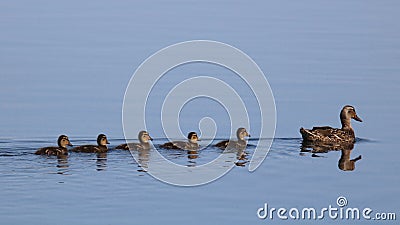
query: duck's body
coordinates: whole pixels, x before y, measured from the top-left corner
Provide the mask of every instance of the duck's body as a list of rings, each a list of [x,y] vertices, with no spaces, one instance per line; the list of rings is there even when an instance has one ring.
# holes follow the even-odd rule
[[[356,121],[363,122],[357,115],[355,110],[353,106],[347,105],[341,110],[340,117],[342,125],[342,128],[333,128],[328,126],[320,127],[313,127],[313,129],[308,129],[300,128],[300,132],[303,138],[303,142],[310,143],[324,143],[331,144],[354,143],[355,141],[355,134],[353,129],[351,125],[351,119],[355,119]]]
[[[194,151],[199,149],[199,147],[198,140],[199,142],[198,136],[196,132],[190,132],[188,135],[188,141],[178,141],[168,142],[161,145],[160,146],[161,148],[170,149],[174,149],[187,150]]]
[[[138,138],[140,143],[127,143],[116,146],[115,149],[128,150],[142,150],[149,149],[153,146],[148,142],[154,140],[152,139],[147,131],[140,131],[138,135]]]
[[[122,144],[115,147],[115,149],[126,150],[131,150],[129,149],[135,150],[150,149],[151,147],[150,143],[143,143],[145,144],[137,143],[130,143],[126,144]]]
[[[65,147],[57,147],[53,146],[51,147],[46,147],[38,149],[35,153],[37,155],[46,155],[51,156],[51,155],[55,156],[68,155],[68,149]]]
[[[73,149],[70,150],[74,152],[91,153],[103,153],[108,151],[107,143],[108,145],[109,143],[105,134],[99,134],[97,138],[97,144],[99,145],[84,145],[73,148]]]
[[[247,145],[247,141],[243,140],[237,140],[239,141],[231,140],[224,140],[214,145],[214,146],[219,148],[223,150],[229,147],[229,148],[240,149],[245,148]]]
[[[302,128],[300,129],[300,133],[301,133],[304,141],[309,142],[318,143],[316,142],[327,143],[352,143],[355,141],[355,137],[354,130],[352,129],[344,129],[334,128],[327,126],[323,126],[325,127],[314,127],[310,130]]]
[[[57,156],[66,156],[68,155],[68,151],[67,146],[72,146],[67,136],[65,135],[60,135],[57,142],[58,143],[58,147],[53,146],[51,147],[46,147],[38,149],[35,153],[37,155],[45,155],[52,156],[50,155]]]
[[[250,135],[245,128],[239,128],[237,131],[237,136],[238,140],[237,141],[233,140],[225,140],[218,143],[214,145],[214,146],[219,148],[223,150],[227,148],[238,149],[245,149],[247,145],[247,139],[246,141],[245,137],[250,137]]]
[[[83,145],[74,148],[70,150],[74,152],[91,153],[103,153],[108,151],[108,147],[107,146],[89,145]]]

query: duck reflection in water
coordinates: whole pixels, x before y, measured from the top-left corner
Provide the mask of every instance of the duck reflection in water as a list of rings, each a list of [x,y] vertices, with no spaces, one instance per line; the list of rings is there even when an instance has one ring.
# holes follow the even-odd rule
[[[301,155],[304,155],[305,152],[309,152],[312,153],[312,157],[319,157],[321,156],[317,154],[319,153],[327,153],[331,151],[341,151],[341,156],[338,162],[338,167],[340,170],[347,171],[351,171],[355,170],[355,166],[356,162],[362,159],[362,156],[360,155],[353,159],[351,159],[351,153],[354,148],[354,143],[345,143],[337,145],[328,145],[330,144],[325,145],[319,144],[317,145],[303,142],[301,148]]]
[[[352,149],[342,149],[341,152],[341,156],[339,160],[338,165],[339,169],[343,170],[344,171],[352,171],[355,169],[355,165],[358,160],[361,160],[362,156],[360,155],[357,157],[353,159],[350,159]]]
[[[96,169],[97,171],[101,171],[106,170],[107,166],[107,152],[100,152],[102,153],[97,153],[96,167],[97,167]]]
[[[216,147],[222,150],[224,150],[223,154],[235,154],[236,162],[235,160],[235,165],[238,166],[244,167],[247,162],[248,162],[246,150],[247,146],[247,142],[246,138],[251,136],[245,128],[241,127],[239,128],[238,128],[236,133],[237,139],[238,140],[225,140],[218,143],[214,145]]]
[[[196,150],[187,150],[187,152],[188,164],[185,166],[191,167],[195,167],[197,163],[198,162],[194,159],[197,159],[199,156],[199,152]]]
[[[197,150],[191,150],[187,151],[188,156],[187,156],[189,160],[197,159],[199,155]]]
[[[223,154],[230,154],[232,155],[232,159],[236,159],[235,160],[234,164],[237,166],[244,167],[249,160],[248,159],[248,154],[246,151],[247,147],[247,143],[246,145],[236,145],[233,147],[231,146],[223,151]]]
[[[141,149],[139,150],[131,153],[133,154],[137,154],[139,167],[138,172],[147,172],[147,170],[149,166],[149,162],[152,149]]]
[[[235,163],[236,166],[244,167],[247,162],[248,162],[248,157],[247,159],[248,154],[245,150],[247,149],[245,148],[240,148],[242,149],[237,149],[236,156],[237,161]]]
[[[57,166],[58,170],[57,174],[66,174],[68,171],[69,166],[68,161],[68,156],[66,155],[60,155],[58,156],[57,157]]]

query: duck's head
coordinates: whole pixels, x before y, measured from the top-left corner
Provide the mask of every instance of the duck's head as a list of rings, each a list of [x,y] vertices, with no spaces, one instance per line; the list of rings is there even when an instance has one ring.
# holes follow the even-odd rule
[[[350,120],[353,119],[359,122],[362,122],[362,119],[358,117],[357,113],[356,112],[354,107],[350,105],[345,105],[341,111],[340,116],[340,118],[342,123],[342,127],[351,127]]]
[[[70,144],[69,138],[65,135],[60,135],[57,142],[59,147],[66,148],[66,146],[72,146],[71,142]]]
[[[200,141],[196,132],[190,132],[188,135],[188,140],[190,143],[197,144],[198,141]]]
[[[110,144],[107,139],[106,135],[104,134],[99,134],[97,138],[97,144],[100,146],[107,146],[105,145]]]
[[[238,140],[244,140],[246,136],[247,137],[251,137],[250,135],[245,128],[238,128],[237,132],[237,136]]]
[[[140,131],[138,135],[138,138],[140,142],[140,143],[144,144],[142,143],[148,143],[148,142],[153,140],[147,131]]]

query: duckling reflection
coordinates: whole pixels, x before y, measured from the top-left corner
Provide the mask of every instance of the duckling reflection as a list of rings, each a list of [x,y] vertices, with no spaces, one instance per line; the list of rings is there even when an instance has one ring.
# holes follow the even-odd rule
[[[199,155],[197,150],[191,150],[187,151],[188,156],[187,156],[189,160],[197,159]]]
[[[235,165],[237,166],[244,167],[247,162],[249,161],[247,157],[248,155],[246,151],[244,150],[246,149],[238,149],[236,155],[237,162],[236,160]]]
[[[61,156],[57,156],[57,166],[58,170],[57,174],[64,174],[68,172],[69,165],[68,162],[68,156],[66,155],[59,155]]]
[[[353,159],[351,159],[351,153],[354,148],[354,144],[352,143],[345,143],[338,145],[328,145],[330,144],[322,145],[312,145],[308,143],[304,142],[303,141],[301,148],[301,155],[305,152],[310,152],[312,153],[312,157],[319,157],[321,156],[317,154],[319,153],[326,153],[332,151],[341,151],[341,156],[338,162],[338,167],[340,170],[347,171],[351,171],[355,170],[355,166],[356,162],[362,159],[362,156],[360,155]]]
[[[246,151],[246,146],[240,146],[242,147],[232,148],[228,148],[221,154],[227,154],[230,156],[228,157],[232,159],[226,162],[232,162],[237,166],[244,167],[249,160],[248,159],[248,154]]]
[[[147,172],[147,171],[149,164],[150,156],[152,149],[140,149],[137,151],[138,161],[138,162],[140,169],[137,170],[140,172]],[[135,153],[136,155],[136,152]]]
[[[99,152],[101,153],[97,153],[96,168],[97,166],[96,170],[98,171],[102,171],[106,169],[107,167],[107,152]]]

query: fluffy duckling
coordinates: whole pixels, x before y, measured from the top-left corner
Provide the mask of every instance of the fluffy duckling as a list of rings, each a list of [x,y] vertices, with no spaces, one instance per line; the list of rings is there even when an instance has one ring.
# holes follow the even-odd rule
[[[349,105],[347,105],[342,108],[340,115],[340,117],[342,128],[333,128],[328,126],[320,127],[315,127],[311,130],[305,129],[301,127],[300,132],[303,138],[303,142],[314,143],[330,143],[334,144],[349,143],[355,143],[355,134],[353,129],[351,125],[351,119],[361,122],[363,121],[358,117],[354,107]]]
[[[69,138],[65,135],[60,135],[57,142],[58,143],[58,147],[46,147],[38,149],[35,153],[37,155],[46,155],[50,156],[51,155],[60,156],[64,156],[68,155],[67,145],[68,146],[72,146],[72,145],[69,140]]]
[[[138,138],[140,143],[134,143],[122,144],[115,147],[115,149],[130,150],[137,150],[150,149],[151,147],[150,143],[148,142],[153,140],[147,131],[140,131],[138,135]]]
[[[251,137],[250,135],[245,128],[238,128],[237,133],[236,131],[238,141],[230,140],[225,140],[218,143],[214,145],[214,146],[219,148],[223,150],[227,148],[240,149],[242,149],[246,147],[247,145],[247,139],[246,141],[245,137]]]
[[[160,146],[161,148],[170,149],[192,150],[196,150],[199,148],[199,144],[198,143],[199,139],[197,133],[195,132],[190,132],[188,135],[188,141],[176,141],[164,143],[164,144]]]
[[[99,134],[97,138],[97,144],[99,145],[84,145],[73,148],[73,149],[70,150],[74,152],[95,153],[98,153],[107,152],[108,150],[107,144],[110,144],[107,139],[106,135],[104,134]]]

